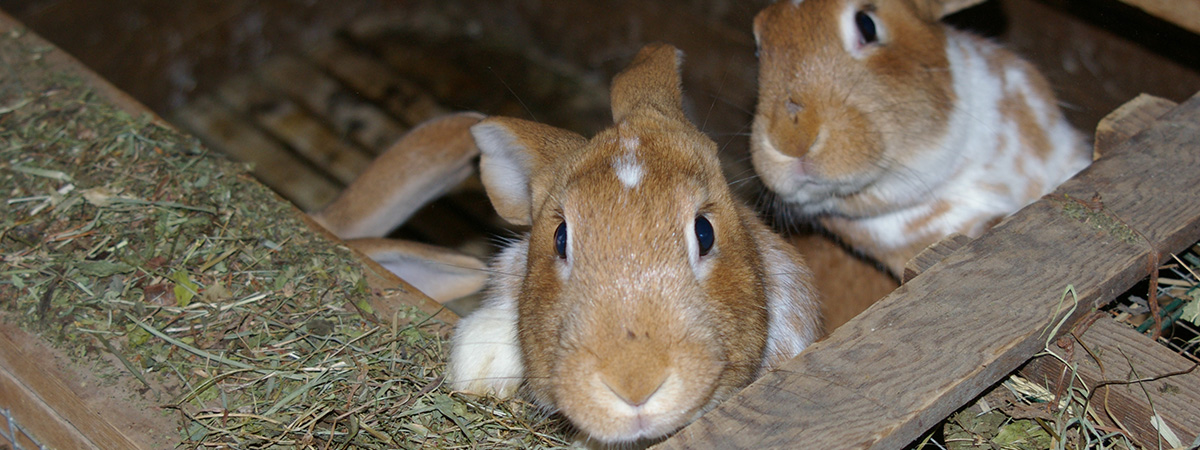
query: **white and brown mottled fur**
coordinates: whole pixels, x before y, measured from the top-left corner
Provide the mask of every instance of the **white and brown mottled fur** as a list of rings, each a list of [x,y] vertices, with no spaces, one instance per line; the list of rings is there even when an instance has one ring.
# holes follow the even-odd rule
[[[1048,84],[1032,65],[990,41],[941,25],[931,3],[915,0],[807,0],[778,2],[759,13],[753,25],[760,52],[760,96],[751,140],[753,164],[764,182],[791,211],[819,219],[821,225],[854,248],[882,263],[896,277],[907,261],[926,246],[955,231],[975,238],[1006,216],[1048,192],[1088,164],[1091,156],[1084,139],[1065,121]],[[862,10],[875,23],[879,42],[866,42],[854,18]]]
[[[588,140],[574,133],[519,119],[489,118],[470,129],[482,153],[481,176],[497,212],[513,223],[531,225],[529,233],[503,250],[490,267],[494,276],[482,308],[461,320],[452,341],[448,377],[453,389],[512,396],[522,385],[537,403],[560,411],[591,440],[603,443],[645,442],[675,431],[767,370],[795,355],[821,334],[807,270],[795,250],[761,223],[752,210],[734,199],[719,168],[716,145],[683,117],[677,50],[665,44],[643,48],[630,67],[614,79],[612,90],[614,126]],[[701,253],[694,226],[699,216],[712,223],[716,237],[711,252]],[[566,230],[566,254],[559,255],[554,238],[561,224]]]

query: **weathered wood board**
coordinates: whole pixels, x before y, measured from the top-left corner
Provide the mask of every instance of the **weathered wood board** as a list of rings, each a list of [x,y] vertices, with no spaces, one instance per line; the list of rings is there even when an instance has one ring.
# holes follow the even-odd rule
[[[59,375],[42,367],[45,361],[30,357],[19,349],[19,345],[6,334],[21,332],[6,324],[0,324],[0,407],[11,410],[20,425],[42,445],[52,448],[67,449],[137,449],[146,448],[132,440],[107,420],[102,411],[98,411],[82,401],[66,384]],[[22,446],[29,446],[32,442],[17,442]]]
[[[1118,423],[1132,434],[1131,438],[1146,448],[1172,448],[1155,425],[1155,417],[1162,421],[1182,444],[1192,443],[1200,433],[1200,391],[1200,370],[1184,373],[1196,364],[1125,325],[1104,316],[1079,335],[1079,340],[1071,345],[1084,345],[1087,349],[1075,347],[1069,361],[1073,365],[1069,370],[1054,356],[1042,356],[1034,359],[1021,369],[1022,376],[1037,383],[1063,389],[1068,385],[1080,387],[1080,381],[1089,389],[1095,389],[1090,406]],[[1066,354],[1065,349],[1054,347],[1055,354]],[[1070,370],[1079,378],[1072,381]]]
[[[769,373],[659,446],[666,448],[898,448],[916,439],[920,434],[1044,348],[1057,324],[1064,331],[1076,320],[1148,274],[1166,253],[1183,248],[1200,238],[1200,188],[1195,181],[1200,174],[1200,94],[1193,97],[1049,195],[1002,222],[990,232],[952,254],[774,372]]]

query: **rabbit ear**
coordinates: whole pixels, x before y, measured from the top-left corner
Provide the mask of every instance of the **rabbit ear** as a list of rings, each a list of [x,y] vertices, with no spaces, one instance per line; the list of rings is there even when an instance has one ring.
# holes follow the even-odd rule
[[[481,178],[488,196],[496,210],[505,220],[517,225],[529,225],[531,221],[531,207],[536,197],[540,197],[545,190],[538,181],[548,177],[546,167],[565,153],[572,152],[584,145],[587,141],[580,135],[550,126],[515,118],[493,117],[472,126],[471,133],[481,153],[480,168]]]
[[[629,67],[615,77],[611,89],[612,108],[614,122],[620,122],[631,113],[641,108],[651,108],[671,118],[686,122],[682,108],[680,65],[684,54],[674,47],[666,44],[650,44],[640,50]]]
[[[935,22],[939,21],[944,17],[962,8],[962,6],[956,7],[952,4],[956,2],[948,2],[940,0],[912,0],[911,2],[917,15],[922,19],[929,22]]]
[[[482,291],[487,279],[486,265],[477,258],[445,248],[416,242],[381,238],[346,239],[345,244],[357,250],[438,302],[442,303]]]

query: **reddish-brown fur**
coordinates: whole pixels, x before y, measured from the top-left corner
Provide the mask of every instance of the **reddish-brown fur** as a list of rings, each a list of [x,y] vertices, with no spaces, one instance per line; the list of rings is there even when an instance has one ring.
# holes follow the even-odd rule
[[[450,364],[459,388],[503,391],[515,375],[522,374],[529,391],[539,403],[559,409],[590,437],[603,442],[629,442],[668,434],[750,382],[755,376],[793,356],[819,335],[819,327],[807,272],[795,250],[763,225],[751,209],[735,201],[719,166],[716,144],[683,117],[677,51],[666,45],[651,45],[638,54],[631,66],[613,80],[613,126],[588,140],[569,132],[517,119],[490,117],[471,129],[482,152],[482,179],[498,212],[513,223],[531,224],[529,236],[504,250],[492,269],[501,274],[481,310],[460,321]],[[505,339],[507,318],[516,320],[515,332],[523,366],[496,376],[493,356],[513,346],[490,350],[487,340]],[[712,224],[715,245],[701,252],[695,226],[700,217]],[[560,228],[568,238],[562,248],[555,242]],[[505,313],[515,303],[516,314]]]

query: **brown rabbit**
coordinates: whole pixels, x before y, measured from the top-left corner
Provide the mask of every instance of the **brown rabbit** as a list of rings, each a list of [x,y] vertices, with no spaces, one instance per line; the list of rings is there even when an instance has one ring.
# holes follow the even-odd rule
[[[1091,162],[1086,141],[1065,121],[1048,84],[1035,68],[1014,54],[986,40],[942,25],[935,2],[915,0],[784,0],[761,11],[753,22],[760,55],[760,94],[751,140],[752,160],[757,173],[790,211],[818,219],[822,225],[849,245],[882,263],[895,277],[900,275],[906,262],[926,246],[955,231],[974,238],[1006,216],[1048,192]]]
[[[493,275],[488,296],[479,310],[461,320],[452,341],[448,377],[455,390],[512,395],[523,382],[535,402],[560,411],[590,439],[604,443],[629,443],[658,438],[673,432],[753,380],[756,376],[798,353],[820,334],[817,311],[809,284],[809,274],[794,249],[763,225],[749,208],[734,199],[719,168],[716,145],[686,120],[682,111],[678,50],[663,44],[643,48],[629,68],[614,78],[611,97],[615,125],[589,140],[568,131],[518,119],[491,117],[470,128],[482,153],[481,175],[496,210],[510,222],[531,226],[529,234],[510,244],[491,265]]]

